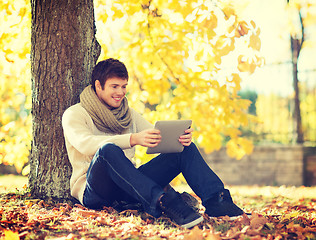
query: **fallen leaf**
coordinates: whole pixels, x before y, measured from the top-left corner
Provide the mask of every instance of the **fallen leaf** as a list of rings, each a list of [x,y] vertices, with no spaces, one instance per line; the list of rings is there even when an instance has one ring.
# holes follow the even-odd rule
[[[85,217],[95,217],[99,215],[99,212],[93,210],[77,209],[76,212],[82,216]]]
[[[220,238],[220,233],[211,233],[204,239],[207,240],[222,240],[221,236]]]
[[[268,222],[266,218],[264,217],[258,216],[256,213],[250,220],[250,228],[254,229],[258,229],[263,227],[265,223],[266,224]]]
[[[18,240],[20,239],[19,234],[19,233],[8,230],[4,230],[4,240]]]
[[[190,233],[184,236],[184,240],[200,240],[200,239],[202,240],[203,238],[203,234],[202,230],[201,230],[196,226],[189,232]]]

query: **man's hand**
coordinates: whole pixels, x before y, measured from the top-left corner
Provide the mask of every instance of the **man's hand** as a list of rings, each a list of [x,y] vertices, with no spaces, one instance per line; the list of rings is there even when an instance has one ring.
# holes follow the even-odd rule
[[[160,143],[161,139],[160,131],[156,129],[147,129],[143,131],[136,133],[132,133],[130,139],[130,143],[132,147],[136,145],[140,145],[144,147],[154,147],[158,145]]]
[[[189,146],[191,144],[192,140],[192,134],[193,130],[194,129],[190,128],[186,130],[184,135],[181,135],[179,138],[179,142],[184,146]]]

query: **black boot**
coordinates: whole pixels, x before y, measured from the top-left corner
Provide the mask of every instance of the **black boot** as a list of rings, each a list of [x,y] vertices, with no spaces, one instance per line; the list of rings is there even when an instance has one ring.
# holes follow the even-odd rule
[[[199,212],[200,209],[198,200],[190,194],[186,192],[182,192],[184,193],[181,193],[181,197],[186,204],[192,208],[195,212]]]
[[[185,228],[191,228],[196,225],[203,221],[203,217],[184,202],[179,193],[172,189],[170,189],[163,195],[159,203],[160,206],[164,213],[175,222],[179,225]]]
[[[233,203],[229,190],[225,189],[223,191],[219,192],[213,197],[208,200],[204,203],[203,203],[206,209],[205,212],[207,214],[211,217],[215,217],[226,216],[233,217],[243,215],[244,211],[239,208],[238,206]]]

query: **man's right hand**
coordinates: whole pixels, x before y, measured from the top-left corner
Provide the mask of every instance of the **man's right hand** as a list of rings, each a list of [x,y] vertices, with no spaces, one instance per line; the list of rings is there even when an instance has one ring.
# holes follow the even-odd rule
[[[154,147],[158,145],[160,143],[161,139],[160,131],[156,129],[147,129],[137,133],[132,133],[130,139],[130,144],[132,147],[136,145],[140,145],[146,147]]]

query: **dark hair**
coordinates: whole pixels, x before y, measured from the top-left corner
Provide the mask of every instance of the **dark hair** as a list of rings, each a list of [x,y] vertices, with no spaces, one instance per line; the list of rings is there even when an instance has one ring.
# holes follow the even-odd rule
[[[98,62],[94,69],[92,73],[91,81],[91,85],[95,91],[95,81],[98,80],[100,81],[102,89],[104,88],[104,85],[107,79],[115,77],[128,80],[128,73],[125,64],[116,59],[111,58]]]

